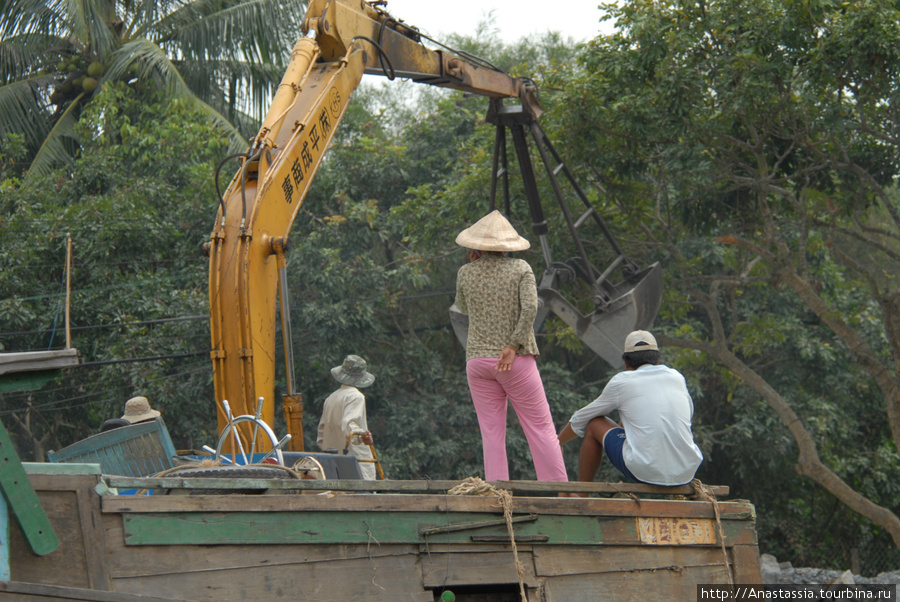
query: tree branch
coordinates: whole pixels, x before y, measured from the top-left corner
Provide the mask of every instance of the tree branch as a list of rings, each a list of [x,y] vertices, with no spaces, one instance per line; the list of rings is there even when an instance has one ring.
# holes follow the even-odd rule
[[[896,546],[900,548],[900,518],[889,509],[876,504],[852,488],[822,462],[818,454],[816,444],[800,419],[782,396],[761,376],[745,364],[727,348],[725,344],[712,344],[698,341],[678,339],[664,335],[657,335],[657,339],[662,345],[680,348],[698,350],[708,354],[717,363],[729,370],[760,395],[781,419],[788,428],[799,448],[797,467],[799,473],[812,479],[853,510],[871,520],[889,532]]]

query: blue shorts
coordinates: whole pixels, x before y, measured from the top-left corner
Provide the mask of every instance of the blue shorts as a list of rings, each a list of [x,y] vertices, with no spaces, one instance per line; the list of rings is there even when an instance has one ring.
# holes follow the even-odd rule
[[[610,430],[604,435],[603,446],[604,451],[614,467],[618,469],[625,477],[636,483],[643,483],[634,476],[625,464],[623,457],[623,448],[626,438],[625,430],[619,426]]]

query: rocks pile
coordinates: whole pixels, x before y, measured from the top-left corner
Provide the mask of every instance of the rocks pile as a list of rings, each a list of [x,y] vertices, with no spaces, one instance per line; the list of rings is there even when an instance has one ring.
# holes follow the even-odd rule
[[[809,568],[793,568],[790,562],[783,562],[779,563],[775,557],[769,554],[760,555],[762,578],[764,584],[779,585],[805,584],[878,585],[900,584],[900,570],[881,573],[875,577],[871,578],[855,575],[849,570],[845,571]]]

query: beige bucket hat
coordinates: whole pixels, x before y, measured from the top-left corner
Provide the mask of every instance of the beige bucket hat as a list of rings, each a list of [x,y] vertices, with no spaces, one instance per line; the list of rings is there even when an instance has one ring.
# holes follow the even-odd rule
[[[375,376],[367,371],[367,365],[365,360],[359,356],[350,354],[346,357],[341,366],[337,366],[331,369],[332,376],[340,383],[357,387],[362,388],[370,386],[375,381]]]
[[[125,408],[125,413],[121,418],[133,424],[158,417],[162,414],[158,411],[151,408],[147,398],[142,396],[130,398],[126,403]]]
[[[498,210],[494,210],[461,232],[456,238],[455,242],[465,248],[482,251],[508,252],[524,250],[530,248],[530,242],[519,235],[511,224]]]

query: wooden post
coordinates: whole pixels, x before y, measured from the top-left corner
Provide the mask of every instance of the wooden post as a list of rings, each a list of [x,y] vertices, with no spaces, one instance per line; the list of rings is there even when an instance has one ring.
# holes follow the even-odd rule
[[[65,315],[66,349],[71,349],[70,313],[71,279],[72,255],[72,238],[67,235],[66,266],[66,292]]]

